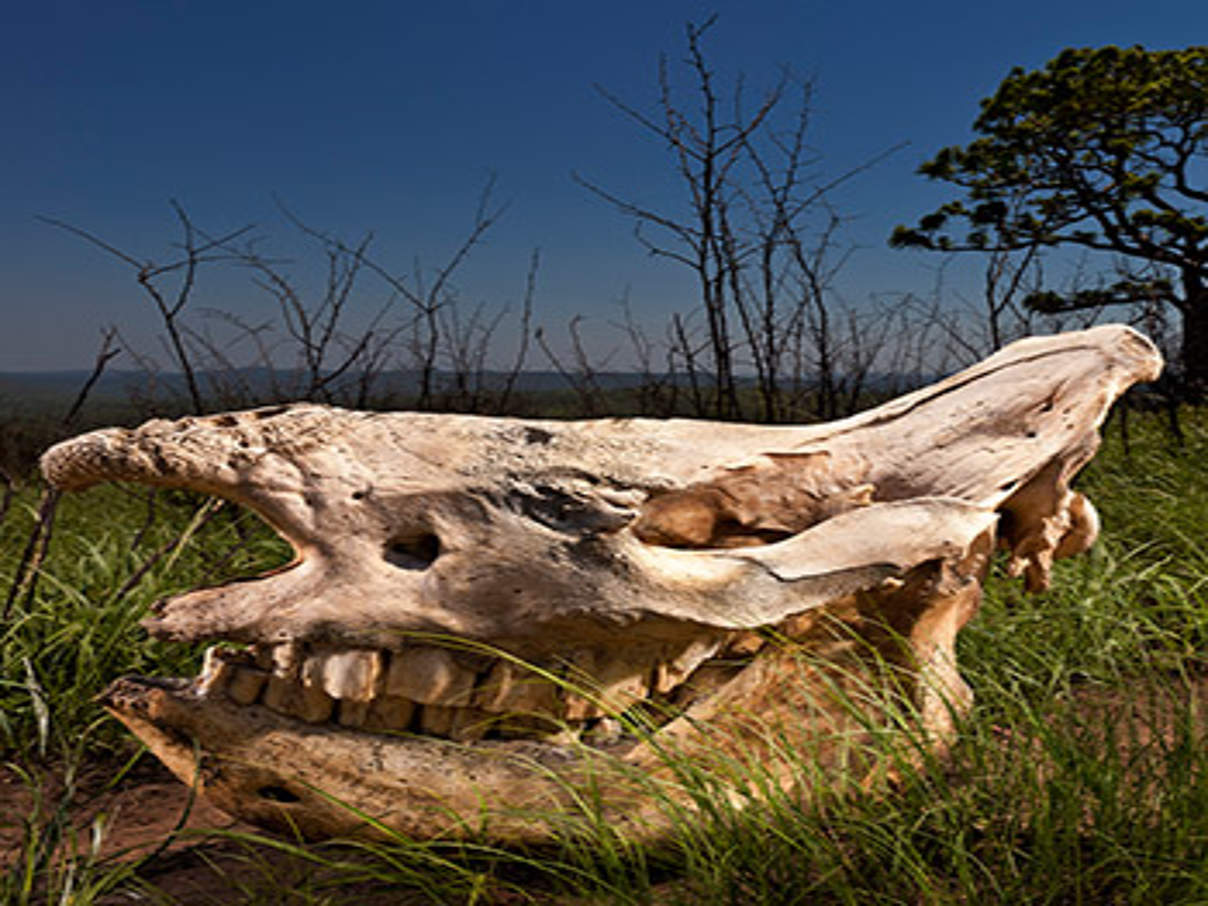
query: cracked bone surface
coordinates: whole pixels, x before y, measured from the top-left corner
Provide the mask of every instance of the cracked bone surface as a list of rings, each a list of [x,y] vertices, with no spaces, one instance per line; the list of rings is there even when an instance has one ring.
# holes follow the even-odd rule
[[[611,820],[633,836],[658,834],[661,812],[644,798],[660,777],[675,783],[660,754],[673,750],[702,763],[729,748],[755,759],[792,745],[824,773],[858,770],[844,743],[902,703],[934,744],[943,745],[971,694],[955,668],[954,637],[979,606],[981,583],[996,546],[1007,549],[1008,569],[1034,591],[1048,587],[1052,558],[1080,553],[1094,542],[1099,517],[1069,480],[1094,453],[1109,405],[1132,383],[1156,378],[1161,359],[1149,341],[1126,327],[1110,326],[1017,342],[964,372],[845,420],[812,426],[768,426],[628,418],[562,422],[415,413],[366,413],[302,404],[96,431],[56,445],[41,460],[46,479],[65,490],[118,479],[213,493],[252,509],[294,546],[295,563],[259,578],[195,591],[159,603],[143,624],[157,639],[216,642],[196,680],[123,678],[102,699],[174,772],[221,807],[246,819],[315,836],[374,832],[364,816],[410,836],[480,835],[506,842],[539,841],[552,832],[539,815],[584,801],[575,785],[589,782]]]

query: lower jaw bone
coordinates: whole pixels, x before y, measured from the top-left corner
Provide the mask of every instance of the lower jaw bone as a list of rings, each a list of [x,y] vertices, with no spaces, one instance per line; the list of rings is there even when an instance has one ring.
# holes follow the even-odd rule
[[[482,836],[502,843],[546,842],[568,820],[567,812],[597,801],[607,823],[630,839],[656,839],[670,823],[668,802],[682,808],[682,768],[731,773],[735,756],[778,783],[801,786],[805,774],[855,782],[875,768],[865,748],[869,726],[901,720],[891,712],[904,702],[934,744],[952,730],[950,709],[967,702],[967,692],[951,664],[955,633],[977,605],[978,582],[945,583],[936,569],[919,568],[900,583],[838,601],[797,640],[770,640],[746,662],[708,661],[667,697],[685,710],[649,736],[623,719],[593,713],[553,718],[533,714],[500,714],[483,709],[507,700],[544,703],[550,692],[538,683],[526,687],[523,672],[499,668],[479,699],[466,705],[419,704],[390,692],[388,678],[372,701],[334,700],[317,684],[270,676],[259,705],[239,705],[230,698],[236,678],[255,669],[236,656],[223,696],[204,684],[127,678],[109,688],[102,700],[183,782],[194,783],[219,808],[258,824],[319,837],[338,835],[375,836],[380,826],[415,838]],[[631,699],[649,688],[634,679],[605,675],[606,697]],[[883,629],[875,615],[902,612],[898,595],[915,601],[910,625]]]

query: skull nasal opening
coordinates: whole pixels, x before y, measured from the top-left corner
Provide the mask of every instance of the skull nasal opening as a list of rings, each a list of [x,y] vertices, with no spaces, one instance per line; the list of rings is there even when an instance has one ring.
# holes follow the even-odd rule
[[[441,544],[438,536],[430,532],[418,532],[394,537],[388,542],[383,556],[388,562],[401,569],[422,570],[431,565],[441,553]]]

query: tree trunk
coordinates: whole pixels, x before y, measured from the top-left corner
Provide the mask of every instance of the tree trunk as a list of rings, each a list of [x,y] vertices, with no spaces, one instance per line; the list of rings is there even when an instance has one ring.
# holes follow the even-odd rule
[[[1183,311],[1182,338],[1180,357],[1183,375],[1183,390],[1185,399],[1190,402],[1202,402],[1208,394],[1208,292],[1196,275],[1195,279],[1184,278],[1186,305]]]

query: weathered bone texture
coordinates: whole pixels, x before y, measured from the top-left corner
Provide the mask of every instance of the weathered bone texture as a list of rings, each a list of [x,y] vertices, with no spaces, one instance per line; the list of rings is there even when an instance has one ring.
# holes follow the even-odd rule
[[[539,841],[551,831],[537,813],[567,807],[576,784],[592,781],[612,819],[637,836],[657,833],[661,822],[645,784],[670,775],[661,754],[673,750],[702,762],[739,749],[749,758],[791,743],[823,767],[852,771],[851,730],[884,719],[895,703],[912,708],[924,733],[941,745],[971,695],[955,667],[954,639],[978,606],[982,580],[997,544],[1031,591],[1048,587],[1052,559],[1084,551],[1098,534],[1096,510],[1068,482],[1093,454],[1108,406],[1129,384],[1157,377],[1161,359],[1149,341],[1122,325],[1018,342],[964,372],[854,417],[814,427],[780,427],[634,419],[565,422],[408,413],[374,414],[302,404],[93,432],[51,448],[41,462],[48,481],[67,490],[115,479],[211,492],[253,509],[295,547],[296,562],[263,578],[190,592],[159,604],[144,624],[159,639],[244,643],[244,648],[214,647],[196,680],[121,679],[104,702],[178,774],[232,814],[317,835],[372,831],[363,815],[413,836],[482,834],[503,841]]]

